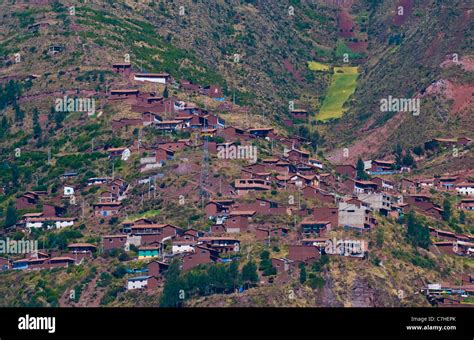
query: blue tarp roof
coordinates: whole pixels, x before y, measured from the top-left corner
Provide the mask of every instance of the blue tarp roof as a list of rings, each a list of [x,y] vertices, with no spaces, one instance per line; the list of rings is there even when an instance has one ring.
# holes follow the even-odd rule
[[[128,281],[138,281],[145,280],[151,277],[152,276],[139,276],[137,277],[129,278]]]

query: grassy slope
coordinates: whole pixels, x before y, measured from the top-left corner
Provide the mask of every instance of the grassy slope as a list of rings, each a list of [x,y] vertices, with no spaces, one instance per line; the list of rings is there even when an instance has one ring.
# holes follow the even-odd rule
[[[344,104],[354,92],[356,88],[358,75],[357,67],[335,67],[332,81],[330,87],[328,88],[326,96],[319,113],[317,116],[318,120],[322,121],[333,118],[338,118],[342,116],[344,112]]]

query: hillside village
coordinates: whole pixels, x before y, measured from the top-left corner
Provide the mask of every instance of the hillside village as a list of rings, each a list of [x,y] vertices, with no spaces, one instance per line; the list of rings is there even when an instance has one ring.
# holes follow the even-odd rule
[[[324,141],[314,129],[315,109],[304,100],[296,100],[278,122],[246,101],[235,99],[236,94],[209,72],[210,81],[200,83],[170,72],[133,63],[117,53],[106,67],[98,71],[88,65],[60,71],[56,74],[16,72],[17,63],[12,59],[4,60],[0,72],[0,109],[4,111],[0,135],[5,151],[0,176],[0,217],[6,226],[0,230],[0,239],[14,243],[22,239],[37,240],[38,249],[26,254],[0,254],[0,278],[5,304],[28,306],[284,306],[474,306],[474,170],[472,166],[473,134],[440,133],[411,148],[396,142],[390,152],[381,147],[370,156],[351,147],[336,150],[322,146]],[[351,52],[351,69],[361,70],[368,47],[365,23],[356,26],[345,9],[338,12],[338,51],[343,40]],[[51,41],[44,55],[58,64],[70,52],[63,44]],[[46,32],[58,23],[45,19],[23,27],[29,32]],[[73,85],[54,88],[50,85],[62,78]],[[72,27],[80,33],[83,22],[72,18]],[[50,2],[34,1],[32,6],[44,6]],[[298,78],[290,63],[284,66]],[[395,25],[403,25],[405,21],[395,17]],[[23,123],[24,111],[33,113]],[[13,288],[5,282],[17,282]]]
[[[130,163],[131,171],[137,174],[130,182],[113,172],[100,177],[87,177],[80,173],[69,171],[60,175],[61,184],[56,192],[30,190],[18,196],[14,208],[21,213],[16,223],[7,230],[7,234],[21,233],[29,236],[37,230],[56,231],[87,224],[97,225],[95,243],[77,240],[57,249],[41,249],[22,258],[2,258],[2,270],[42,270],[80,265],[89,265],[113,253],[127,254],[125,265],[138,261],[142,264],[123,278],[123,286],[128,290],[158,291],[166,285],[166,274],[171,263],[178,263],[183,273],[199,266],[241,261],[241,248],[255,241],[270,249],[278,249],[278,256],[268,257],[269,265],[250,283],[257,285],[289,281],[304,269],[326,257],[340,256],[357,261],[371,261],[372,255],[367,234],[378,229],[380,220],[401,221],[405,227],[411,210],[427,219],[423,226],[429,233],[431,252],[437,256],[445,254],[470,258],[474,253],[474,235],[467,233],[455,233],[446,228],[446,208],[458,212],[469,220],[474,209],[474,179],[472,172],[440,174],[431,178],[410,176],[411,166],[400,166],[394,158],[363,160],[357,164],[332,164],[309,151],[309,142],[302,137],[286,137],[278,134],[273,127],[228,125],[219,112],[221,107],[228,107],[230,111],[239,109],[224,97],[219,87],[213,85],[201,86],[185,80],[177,81],[168,74],[135,73],[129,63],[116,63],[110,69],[128,76],[129,88],[110,88],[106,101],[128,105],[135,118],[127,117],[109,120],[113,133],[136,128],[143,134],[148,130],[158,131],[159,136],[147,143],[138,138],[128,145],[89,150],[104,155],[104,161]],[[158,194],[176,207],[194,205],[204,217],[195,227],[178,226],[160,216],[130,218],[135,208]],[[458,148],[461,153],[472,148],[472,140],[463,136],[452,138],[438,138],[426,142],[425,150]],[[194,93],[211,98],[219,103],[218,110],[209,110],[169,95],[169,88],[178,93]],[[168,171],[182,171],[193,175],[184,190],[164,185]],[[460,288],[463,293],[449,299],[433,299],[434,303],[460,303],[474,292],[473,274],[465,273],[468,277]],[[143,83],[159,84],[165,87],[162,93],[142,91]],[[257,146],[259,153],[256,159],[247,159],[243,146]],[[230,167],[234,168],[232,176],[215,176],[216,167]],[[439,204],[439,195],[455,198],[456,204],[449,206]],[[203,155],[198,167],[192,167],[188,158],[192,154]],[[308,111],[296,109],[289,113],[299,119],[307,119]],[[80,196],[93,192],[94,202],[86,206]],[[111,224],[113,233],[106,233],[102,225]],[[186,131],[191,138],[180,138]],[[235,152],[218,153],[226,148]]]

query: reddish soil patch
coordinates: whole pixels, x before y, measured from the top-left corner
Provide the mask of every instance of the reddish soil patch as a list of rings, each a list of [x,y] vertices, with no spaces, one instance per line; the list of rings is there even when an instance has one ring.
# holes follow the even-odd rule
[[[440,67],[445,68],[447,68],[453,65],[458,65],[462,67],[465,71],[474,71],[474,59],[467,58],[463,57],[458,57],[460,58],[458,62],[454,62],[453,59],[453,55],[451,54],[452,55],[447,55],[445,61],[443,61],[440,65]]]
[[[342,9],[344,10],[339,11],[338,18],[339,36],[346,38],[349,38],[354,36],[355,25],[351,17],[347,11],[348,10]]]
[[[447,99],[453,100],[453,105],[451,109],[452,113],[457,113],[470,106],[474,99],[474,84],[455,84],[447,80],[440,80],[430,85],[426,90],[426,94],[441,94]]]
[[[399,26],[404,24],[412,12],[412,6],[413,8],[412,0],[399,0],[395,8],[394,19],[393,17],[394,24]],[[401,15],[399,14],[399,10],[400,6],[403,7],[403,14]]]
[[[380,147],[385,141],[390,132],[395,130],[400,126],[407,116],[405,112],[400,112],[396,114],[382,126],[376,128],[365,134],[360,136],[358,140],[348,147],[349,151],[349,157],[344,157],[343,154],[344,149],[337,149],[328,154],[328,160],[335,164],[348,163],[355,164],[358,158],[367,155],[377,153]],[[368,129],[364,128],[361,132]]]
[[[286,70],[287,71],[292,74],[292,75],[297,81],[302,82],[304,81],[303,77],[301,75],[299,70],[296,70],[288,59],[285,59],[283,63],[284,67]]]
[[[368,42],[348,42],[347,44],[348,46],[353,52],[358,53],[365,53],[367,50],[368,46]]]

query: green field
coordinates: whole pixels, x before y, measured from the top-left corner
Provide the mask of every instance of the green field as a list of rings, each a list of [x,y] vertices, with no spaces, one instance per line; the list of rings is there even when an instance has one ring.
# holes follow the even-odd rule
[[[308,61],[308,68],[313,71],[328,71],[330,70],[330,66],[326,64],[314,61],[310,61],[309,63]]]
[[[354,92],[356,88],[357,83],[358,71],[358,67],[335,67],[333,77],[325,98],[318,114],[317,115],[317,120],[322,121],[333,118],[339,118],[344,114],[343,105]]]

